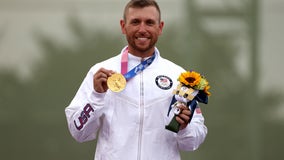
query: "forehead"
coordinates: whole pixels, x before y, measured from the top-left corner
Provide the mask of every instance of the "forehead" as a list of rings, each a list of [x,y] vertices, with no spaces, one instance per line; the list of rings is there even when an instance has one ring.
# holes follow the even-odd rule
[[[148,6],[150,7],[136,8],[129,8],[127,13],[126,11],[126,18],[127,20],[136,19],[146,19],[159,20],[159,13],[157,9],[153,6]]]

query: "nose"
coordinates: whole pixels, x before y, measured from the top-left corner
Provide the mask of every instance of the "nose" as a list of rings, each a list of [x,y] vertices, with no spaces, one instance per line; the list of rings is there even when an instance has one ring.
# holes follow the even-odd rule
[[[139,26],[139,30],[137,30],[141,33],[145,33],[146,31],[146,27],[145,23],[141,23]]]

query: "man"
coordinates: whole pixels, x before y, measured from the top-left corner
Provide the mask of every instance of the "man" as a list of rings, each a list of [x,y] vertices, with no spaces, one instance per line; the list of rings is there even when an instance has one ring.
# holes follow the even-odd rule
[[[180,160],[179,150],[186,150],[190,151],[197,149],[204,140],[208,131],[204,123],[204,118],[200,112],[192,114],[186,106],[181,106],[181,113],[175,118],[180,125],[179,133],[175,133],[165,129],[165,125],[169,123],[172,117],[167,116],[168,109],[171,102],[173,89],[178,83],[176,80],[181,72],[186,71],[179,66],[161,57],[159,51],[155,46],[159,36],[162,34],[164,23],[161,19],[160,9],[157,3],[152,0],[131,0],[126,6],[124,12],[124,18],[120,22],[122,33],[125,34],[128,44],[118,55],[93,66],[88,73],[71,103],[65,110],[69,129],[72,135],[77,141],[82,142],[93,140],[98,137],[94,160]],[[112,82],[116,85],[112,86],[108,85],[108,81],[114,75],[120,75],[117,73],[122,73],[127,80],[125,88],[120,92],[109,90],[116,87],[119,88],[122,83],[119,79]]]

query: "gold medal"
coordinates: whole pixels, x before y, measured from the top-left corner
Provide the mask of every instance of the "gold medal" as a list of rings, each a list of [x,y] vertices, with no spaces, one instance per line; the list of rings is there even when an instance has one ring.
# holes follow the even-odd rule
[[[114,73],[116,74],[112,74],[107,80],[107,85],[110,90],[114,92],[121,92],[126,86],[126,81],[125,77],[122,74],[118,73]]]

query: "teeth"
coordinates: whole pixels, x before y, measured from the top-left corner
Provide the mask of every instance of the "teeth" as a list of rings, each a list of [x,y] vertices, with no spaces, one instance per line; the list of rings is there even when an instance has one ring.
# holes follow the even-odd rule
[[[139,40],[145,41],[149,38],[136,38]]]

